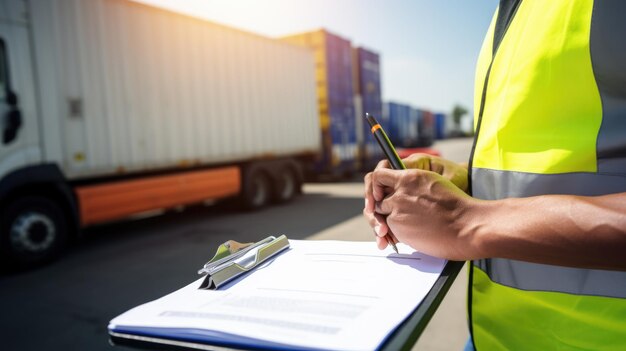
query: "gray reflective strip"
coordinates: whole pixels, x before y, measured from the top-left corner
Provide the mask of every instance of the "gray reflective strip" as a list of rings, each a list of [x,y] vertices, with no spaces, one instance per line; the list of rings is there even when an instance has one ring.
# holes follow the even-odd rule
[[[600,171],[601,169],[603,173],[621,174],[626,176],[625,170],[624,170],[626,163],[626,155],[623,157],[617,158],[597,159],[597,166]],[[626,136],[623,137],[626,139]]]
[[[548,194],[580,195],[589,196],[605,195],[612,193],[626,192],[626,162],[621,162],[620,167],[622,174],[584,173],[540,174],[496,170],[477,168],[472,168],[472,195],[477,198],[488,200],[500,199],[510,197],[525,197]]]
[[[475,261],[474,264],[488,275],[493,282],[522,290],[558,292],[580,295],[587,295],[626,298],[626,272],[572,268],[538,264],[512,260],[496,258],[492,259]]]
[[[626,298],[626,272],[581,269],[538,264],[504,259],[488,259],[475,261],[475,265],[486,273],[494,282],[507,286],[525,290],[562,292],[566,293]],[[593,173],[537,174],[518,172],[473,168],[472,172],[473,188],[473,196],[481,199],[490,200],[500,199],[508,197],[524,197],[547,194],[571,194],[592,196],[620,192],[626,192],[626,174],[616,175]],[[626,167],[626,163],[622,162],[620,166],[622,171]]]
[[[602,172],[617,172],[624,164],[626,157],[626,47],[624,39],[626,35],[626,22],[623,18],[626,14],[626,1],[620,0],[599,0],[594,2],[590,38],[590,48],[592,65],[602,103],[602,122],[597,141],[597,148],[598,170]],[[624,174],[624,167],[620,169]]]

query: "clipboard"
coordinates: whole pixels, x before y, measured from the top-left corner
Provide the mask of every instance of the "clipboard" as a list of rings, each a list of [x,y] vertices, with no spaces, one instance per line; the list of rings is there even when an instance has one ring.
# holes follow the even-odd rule
[[[243,318],[243,323],[261,323],[264,327],[273,328],[272,322],[286,323],[279,309],[274,316],[242,313],[242,305],[233,305],[224,302],[240,301],[248,305],[250,297],[257,298],[258,292],[246,293],[247,289],[264,281],[273,284],[283,278],[301,262],[308,262],[308,272],[322,270],[329,274],[332,280],[340,279],[345,271],[333,269],[334,275],[329,270],[332,262],[337,262],[337,257],[344,255],[348,258],[344,265],[348,270],[361,269],[362,265],[352,264],[364,260],[380,265],[376,260],[385,257],[367,243],[332,241],[312,241],[296,240],[288,243],[289,250],[267,270],[263,270],[252,285],[235,285],[233,290],[222,290],[204,291],[198,288],[205,277],[167,296],[137,307],[128,312],[132,315],[125,320],[119,320],[123,315],[111,321],[109,328],[111,344],[146,349],[196,350],[242,350],[343,349],[342,344],[318,344],[317,348],[312,345],[298,341],[294,342],[274,337],[266,338],[252,335],[248,332],[240,333],[224,324],[222,320],[237,322]],[[401,309],[408,312],[404,317],[398,316],[385,327],[386,331],[377,347],[376,341],[363,347],[381,350],[410,350],[437,308],[464,263],[447,261],[415,253],[419,256],[415,269],[407,270],[402,274],[412,279],[393,279],[394,289],[379,295],[388,302],[391,295],[394,303],[405,303],[414,307]],[[282,238],[267,238],[257,243],[247,243],[240,247],[227,242],[205,266],[217,263],[216,267],[227,262],[236,262],[245,256],[264,258],[258,251],[273,241],[281,242]],[[295,297],[286,297],[282,289],[297,284],[297,280],[286,279],[290,283],[267,289],[268,285],[260,285],[261,297],[268,295],[273,299],[285,299],[288,304],[299,298],[305,305],[312,298],[300,295],[310,293],[310,279],[305,279],[304,289],[298,284]],[[415,299],[409,297],[396,301],[395,291],[406,288],[412,290],[423,284],[405,284],[429,273],[431,277],[425,284],[430,287],[424,294],[416,290]],[[367,319],[390,311],[387,304],[372,303],[369,296],[349,294],[359,300],[358,305],[365,305],[369,308],[385,310],[361,315]],[[362,332],[360,327],[355,328],[350,320],[338,321],[352,316],[337,315],[332,318],[333,323],[321,325],[322,328],[339,327],[357,334]],[[189,318],[208,318],[197,322],[162,326],[158,320],[162,317]],[[355,304],[352,297],[348,302],[345,297],[330,293],[325,300],[332,304]],[[297,332],[308,325],[316,326],[316,319],[290,322],[295,323]],[[184,304],[172,304],[176,295],[184,295]],[[327,274],[318,274],[310,278],[321,280],[328,278]],[[218,299],[206,299],[204,293],[217,294]],[[370,280],[368,275],[363,275],[355,283]],[[132,320],[137,317],[146,321],[141,323]],[[398,267],[395,261],[396,266],[385,268],[396,271]],[[219,261],[231,255],[230,260]],[[273,279],[265,279],[274,273]],[[439,267],[432,271],[429,267]],[[318,285],[314,285],[316,295]],[[284,252],[285,248],[274,253]]]
[[[290,244],[286,236],[282,235],[278,237],[270,236],[256,243],[241,243],[231,240],[224,243],[219,246],[213,258],[206,263],[198,272],[199,275],[207,275],[198,289],[215,290],[242,275],[252,270],[276,255],[289,248]]]

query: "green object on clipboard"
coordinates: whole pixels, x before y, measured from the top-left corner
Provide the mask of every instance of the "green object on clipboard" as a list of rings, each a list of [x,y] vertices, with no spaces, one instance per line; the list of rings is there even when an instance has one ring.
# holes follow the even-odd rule
[[[207,274],[201,285],[200,289],[214,290],[242,275],[248,272],[279,253],[289,248],[289,242],[285,234],[278,237],[270,236],[256,243],[241,243],[231,240],[224,243],[219,246],[213,258],[204,265],[198,272],[198,274]]]

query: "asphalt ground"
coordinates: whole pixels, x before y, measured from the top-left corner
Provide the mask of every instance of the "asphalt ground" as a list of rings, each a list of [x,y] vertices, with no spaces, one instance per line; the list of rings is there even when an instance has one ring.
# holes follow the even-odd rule
[[[25,272],[0,274],[0,350],[116,350],[108,344],[107,325],[112,318],[137,305],[155,299],[197,279],[196,270],[206,262],[220,243],[232,239],[243,242],[255,241],[270,235],[285,234],[294,239],[372,240],[373,234],[361,214],[363,206],[363,190],[362,177],[346,182],[305,184],[303,195],[288,204],[270,207],[260,211],[243,213],[221,205],[195,206],[153,217],[102,225],[86,229],[80,240],[70,247],[62,258],[47,266]],[[462,272],[416,346],[415,350],[460,350],[467,339],[465,305],[466,274]],[[471,139],[456,139],[435,144],[443,156],[458,161],[467,161]]]

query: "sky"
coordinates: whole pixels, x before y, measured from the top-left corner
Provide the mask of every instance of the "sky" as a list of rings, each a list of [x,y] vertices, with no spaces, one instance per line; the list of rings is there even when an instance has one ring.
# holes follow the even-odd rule
[[[274,0],[137,0],[178,11],[270,37],[278,37],[323,28],[351,40],[354,46],[362,46],[375,51],[381,55],[381,72],[383,101],[395,101],[435,111],[449,112],[457,102],[472,112],[473,105],[474,68],[485,33],[499,0]]]

